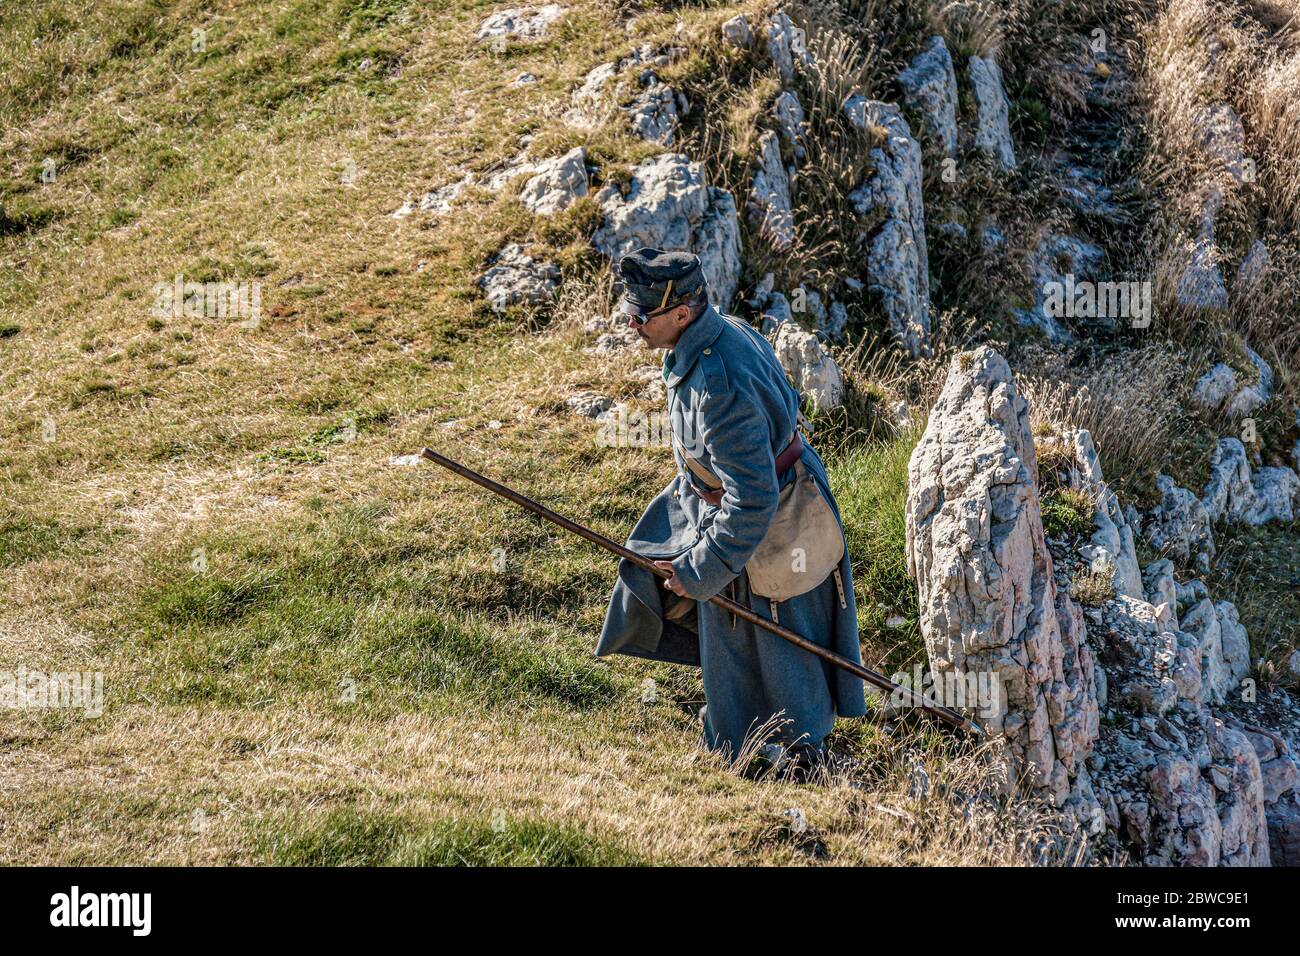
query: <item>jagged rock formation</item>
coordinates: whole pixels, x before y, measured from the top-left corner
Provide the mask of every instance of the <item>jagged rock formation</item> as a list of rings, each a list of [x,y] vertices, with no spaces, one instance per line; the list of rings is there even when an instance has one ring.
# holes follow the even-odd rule
[[[933,672],[996,675],[1004,692],[999,713],[983,718],[986,729],[1006,736],[1014,770],[1025,773],[1029,786],[1043,790],[1060,807],[1073,797],[1093,830],[1099,818],[1084,762],[1097,735],[1098,712],[1091,651],[1083,643],[1082,614],[1067,594],[1057,589],[1042,525],[1036,488],[1037,465],[1026,403],[1018,391],[1004,358],[988,347],[958,356],[950,367],[948,379],[910,461],[906,527],[908,569],[918,582],[922,629]]]
[[[1247,346],[1243,349],[1256,371],[1256,381],[1252,384],[1240,385],[1236,371],[1226,363],[1217,363],[1195,383],[1192,397],[1200,405],[1210,410],[1223,409],[1229,417],[1240,418],[1250,414],[1268,401],[1272,397],[1273,375],[1271,367],[1253,350]]]
[[[1099,458],[1090,434],[1087,430],[1073,430],[1065,434],[1064,439],[1072,448],[1077,465],[1072,471],[1072,484],[1087,491],[1095,502],[1094,517],[1095,529],[1088,543],[1079,549],[1079,555],[1088,562],[1092,572],[1107,574],[1115,593],[1139,599],[1145,598],[1144,586],[1137,558],[1135,534],[1120,506],[1117,495],[1105,485]]]
[[[1171,561],[1156,561],[1135,577],[1129,561],[1131,541],[1115,533],[1130,522],[1106,488],[1094,447],[1086,432],[1069,432],[1049,438],[1074,452],[1063,478],[1096,494],[1095,528],[1087,540],[1045,540],[1039,512],[1037,459],[1027,410],[1004,360],[989,348],[958,355],[908,468],[907,563],[919,586],[922,629],[933,672],[998,673],[1006,690],[999,716],[983,723],[1006,736],[1013,769],[1099,842],[1112,842],[1148,865],[1265,865],[1273,852],[1289,860],[1300,845],[1300,770],[1280,736],[1252,731],[1239,692],[1249,668],[1249,645],[1230,602],[1213,602],[1201,581],[1177,582]],[[1083,610],[1068,596],[1072,581],[1114,548],[1114,590],[1108,598]],[[1274,698],[1289,729],[1300,725],[1300,711],[1281,693]]]
[[[750,215],[757,225],[759,233],[778,253],[788,250],[794,240],[794,221],[789,178],[782,160],[777,134],[767,131],[759,139],[760,163],[753,176],[749,204]]]
[[[805,66],[809,61],[804,31],[796,26],[784,12],[778,12],[769,18],[766,25],[766,43],[769,54],[777,68],[783,83],[787,85],[794,81],[796,66]]]
[[[1000,68],[993,57],[972,56],[968,63],[968,76],[977,107],[977,125],[974,136],[975,147],[994,159],[1002,168],[1009,170],[1015,168],[1016,160],[1009,125],[1009,105],[1005,92]]]
[[[726,311],[735,295],[741,270],[739,225],[734,199],[728,191],[707,185],[702,166],[681,154],[665,153],[646,160],[636,168],[624,192],[611,183],[596,195],[604,220],[593,236],[594,247],[614,261],[643,246],[674,250],[687,249],[700,257],[713,304]]]
[[[1220,439],[1211,459],[1210,475],[1202,495],[1202,501],[1209,519],[1213,522],[1222,520],[1257,525],[1275,521],[1289,522],[1300,509],[1300,479],[1291,468],[1267,467],[1252,471],[1246,451],[1240,440],[1234,437]]]
[[[819,410],[829,409],[839,404],[843,396],[843,381],[839,368],[814,334],[806,331],[793,322],[785,321],[776,326],[772,339],[773,347],[778,359],[795,388]]]
[[[942,36],[933,36],[897,78],[904,95],[904,102],[922,116],[924,129],[935,147],[950,157],[956,155],[958,140],[957,114],[958,90],[952,60]]]
[[[1067,344],[1075,340],[1074,333],[1051,308],[1052,293],[1074,283],[1091,279],[1104,261],[1105,253],[1097,246],[1072,236],[1049,233],[1043,236],[1035,246],[1029,265],[1031,287],[1036,299],[1033,309],[1017,309],[1012,312],[1021,324],[1039,327],[1051,342]]]
[[[854,95],[845,102],[843,110],[850,122],[861,130],[883,130],[886,134],[884,142],[870,153],[875,173],[848,196],[858,214],[882,222],[869,243],[866,276],[869,289],[881,296],[883,309],[892,331],[914,357],[930,354],[929,262],[925,234],[922,183],[921,151],[898,107]]]
[[[512,8],[492,14],[481,23],[477,36],[479,40],[491,39],[498,37],[520,37],[535,38],[545,36],[551,25],[562,17],[568,9],[558,4],[547,4],[539,7]]]
[[[734,17],[724,22],[721,27],[721,32],[725,41],[730,45],[739,49],[747,49],[752,45],[754,37],[748,22],[743,14]]]
[[[797,97],[791,91],[785,90],[777,97],[773,105],[773,114],[781,131],[782,138],[793,152],[797,161],[802,161],[805,155],[803,140],[805,113]]]
[[[594,129],[600,126],[609,112],[621,110],[635,136],[666,146],[673,146],[677,128],[690,109],[686,97],[660,80],[655,68],[669,65],[681,52],[679,48],[669,48],[658,53],[651,44],[644,44],[627,57],[599,65],[589,72],[572,96],[573,107],[563,117],[568,125],[581,129]],[[633,98],[624,107],[617,104],[631,93]]]
[[[510,243],[501,250],[480,280],[480,284],[492,310],[499,313],[514,305],[539,306],[549,303],[554,297],[560,278],[560,269],[555,263],[536,260],[525,253],[518,243]]]
[[[1147,515],[1144,524],[1144,533],[1150,544],[1158,550],[1173,557],[1182,565],[1195,564],[1202,572],[1207,571],[1216,553],[1211,520],[1199,498],[1189,490],[1180,487],[1168,476],[1157,474],[1156,485],[1162,499]]]
[[[583,147],[576,147],[563,155],[539,164],[539,172],[526,182],[520,194],[520,199],[531,211],[540,215],[550,215],[568,208],[576,199],[586,196],[588,192],[588,176],[585,163],[586,155]]]

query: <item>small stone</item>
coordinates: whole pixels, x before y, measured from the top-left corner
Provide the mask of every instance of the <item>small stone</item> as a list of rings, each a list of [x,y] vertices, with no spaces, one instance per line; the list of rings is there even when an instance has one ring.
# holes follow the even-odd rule
[[[565,404],[572,412],[583,417],[596,419],[611,409],[614,403],[612,399],[590,391],[583,391],[566,399]]]
[[[747,49],[753,44],[753,33],[743,13],[734,17],[723,23],[721,27],[722,36],[727,44],[738,49]]]

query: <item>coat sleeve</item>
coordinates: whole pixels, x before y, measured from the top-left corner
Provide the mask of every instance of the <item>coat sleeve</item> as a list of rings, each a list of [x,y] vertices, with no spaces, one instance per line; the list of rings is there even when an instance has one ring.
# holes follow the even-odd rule
[[[739,575],[767,533],[778,504],[779,491],[767,420],[748,397],[733,390],[718,396],[707,396],[701,409],[701,441],[709,456],[711,470],[721,480],[724,494],[718,514],[696,545],[673,561],[673,567],[688,595],[697,600],[708,600]]]

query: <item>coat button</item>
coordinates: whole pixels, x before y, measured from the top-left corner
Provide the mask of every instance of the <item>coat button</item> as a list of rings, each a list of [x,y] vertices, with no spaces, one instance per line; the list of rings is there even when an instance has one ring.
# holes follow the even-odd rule
[[[704,356],[705,355],[711,355],[711,349],[706,347],[703,351]]]

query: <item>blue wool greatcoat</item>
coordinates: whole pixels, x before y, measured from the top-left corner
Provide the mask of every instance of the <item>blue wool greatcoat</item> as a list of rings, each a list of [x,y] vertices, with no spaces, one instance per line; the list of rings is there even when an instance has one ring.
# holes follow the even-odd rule
[[[862,680],[707,602],[720,591],[772,620],[771,601],[750,593],[744,567],[764,537],[777,507],[779,490],[795,480],[795,469],[775,475],[775,457],[786,447],[796,427],[799,402],[768,342],[747,324],[709,308],[686,328],[665,362],[672,434],[722,482],[724,497],[716,507],[691,492],[686,467],[675,445],[678,474],[650,505],[628,538],[627,547],[649,558],[670,560],[689,596],[699,602],[693,628],[665,618],[665,600],[672,600],[661,579],[623,559],[596,651],[597,655],[620,653],[701,667],[708,706],[704,731],[707,745],[735,756],[758,728],[775,717],[780,727],[766,739],[787,743],[820,744],[838,715],[849,717],[866,713]],[[857,663],[860,653],[848,549],[839,566],[845,594],[842,603],[833,574],[811,591],[777,604],[778,623]],[[840,519],[823,464],[807,441],[800,459]]]

